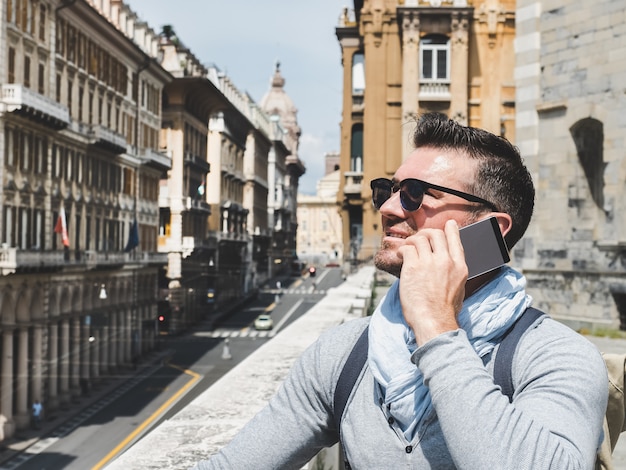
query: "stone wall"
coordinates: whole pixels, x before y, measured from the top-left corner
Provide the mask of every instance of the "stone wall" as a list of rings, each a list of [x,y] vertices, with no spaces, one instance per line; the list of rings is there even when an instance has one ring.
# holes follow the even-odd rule
[[[626,75],[626,16],[621,0],[582,0],[532,1],[520,0],[517,4],[516,64],[518,145],[534,178],[537,190],[534,218],[526,236],[513,252],[515,262],[529,278],[529,291],[535,298],[536,304],[557,318],[573,325],[593,329],[599,327],[626,328],[626,302],[622,293],[626,290],[626,202],[624,195],[626,131],[624,82]]]

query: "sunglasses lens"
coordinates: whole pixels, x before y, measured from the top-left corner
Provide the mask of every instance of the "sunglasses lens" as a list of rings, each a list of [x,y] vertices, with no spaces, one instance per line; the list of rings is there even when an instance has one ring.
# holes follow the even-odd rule
[[[373,192],[372,197],[374,206],[378,209],[391,197],[391,184],[389,181],[381,180],[376,180],[372,185]]]
[[[405,180],[401,183],[400,194],[401,204],[406,211],[416,211],[421,205],[425,191],[425,187],[418,180]]]

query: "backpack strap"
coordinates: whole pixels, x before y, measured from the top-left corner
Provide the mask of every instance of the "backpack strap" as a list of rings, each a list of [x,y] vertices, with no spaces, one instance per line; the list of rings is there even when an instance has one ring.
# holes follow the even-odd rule
[[[501,387],[502,393],[508,397],[511,403],[514,390],[512,376],[512,364],[517,344],[526,330],[540,318],[547,315],[543,312],[530,306],[504,335],[495,358],[494,367],[494,382]],[[337,431],[339,433],[341,420],[350,394],[367,359],[368,353],[368,325],[357,340],[343,367],[335,388],[333,413]]]
[[[530,306],[505,334],[501,342],[495,358],[493,375],[495,384],[500,386],[502,390],[502,394],[507,396],[511,403],[514,391],[512,375],[512,364],[517,345],[522,336],[526,331],[532,325],[540,318],[547,315],[545,313]]]
[[[334,397],[333,413],[338,434],[339,433],[341,420],[349,397],[359,375],[364,366],[368,356],[368,338],[369,324],[364,330],[356,342],[343,367],[336,385]]]

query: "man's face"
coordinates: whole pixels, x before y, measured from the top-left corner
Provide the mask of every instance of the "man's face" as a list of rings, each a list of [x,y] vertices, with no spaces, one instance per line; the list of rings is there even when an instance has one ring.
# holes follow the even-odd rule
[[[473,212],[469,209],[476,205],[457,196],[443,192],[430,189],[425,194],[420,208],[412,212],[405,211],[401,206],[399,192],[394,193],[380,208],[383,235],[381,246],[374,259],[376,267],[399,277],[402,265],[398,252],[399,247],[403,245],[406,238],[423,228],[434,228],[443,229],[446,221],[452,219],[456,220],[460,227],[472,222]],[[408,178],[414,178],[452,189],[464,191],[468,184],[473,182],[477,165],[476,161],[452,151],[429,148],[418,148],[410,154],[395,173],[394,180],[398,182]]]

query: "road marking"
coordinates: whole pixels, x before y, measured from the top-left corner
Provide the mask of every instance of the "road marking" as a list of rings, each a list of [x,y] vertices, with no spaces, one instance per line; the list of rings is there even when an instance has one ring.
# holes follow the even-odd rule
[[[182,387],[160,407],[147,419],[142,423],[117,446],[90,470],[99,470],[115,457],[147,427],[163,413],[186,391],[201,378],[201,375],[173,364],[167,363],[168,366],[181,371],[186,374],[192,376],[191,380]]]
[[[303,299],[299,299],[296,303],[287,313],[280,321],[276,326],[274,332],[272,332],[271,336],[274,336],[278,330],[280,330],[281,327],[297,309],[303,302]]]

